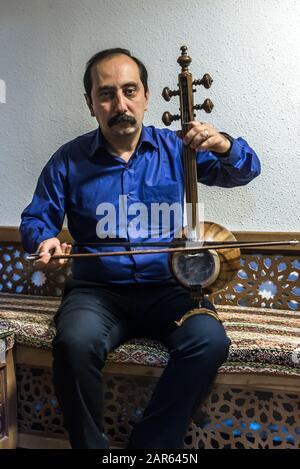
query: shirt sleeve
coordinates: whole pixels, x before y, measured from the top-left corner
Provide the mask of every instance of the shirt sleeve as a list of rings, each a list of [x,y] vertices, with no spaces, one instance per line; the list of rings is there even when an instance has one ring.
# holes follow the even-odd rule
[[[51,158],[44,168],[38,180],[37,186],[30,204],[26,207],[21,215],[20,233],[23,246],[26,251],[30,253],[35,252],[38,246],[43,240],[56,237],[62,228],[65,212],[66,168],[62,156],[63,150],[59,149]]]
[[[242,186],[247,184],[260,174],[261,167],[259,159],[254,151],[242,137],[233,140],[232,146],[229,155],[224,157],[215,154],[211,152],[197,152],[197,171],[198,181],[209,186],[217,186],[229,188],[238,186]]]

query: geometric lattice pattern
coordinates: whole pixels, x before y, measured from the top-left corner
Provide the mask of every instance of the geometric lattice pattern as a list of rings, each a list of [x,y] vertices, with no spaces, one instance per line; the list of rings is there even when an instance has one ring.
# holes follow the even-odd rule
[[[46,273],[40,270],[35,270],[32,263],[26,260],[27,255],[22,248],[19,243],[10,244],[2,243],[0,246],[0,291],[4,292],[28,294],[46,296],[62,296],[64,285],[67,278],[71,276],[71,269],[69,264],[65,264],[60,271],[56,272],[55,271]]]
[[[111,443],[116,446],[126,447],[129,436],[134,425],[141,417],[154,389],[157,379],[141,376],[141,377],[118,375],[107,375],[104,377],[105,387],[105,413],[104,422],[105,433],[108,437]]]
[[[229,304],[239,306],[262,307],[300,311],[300,260],[296,256],[288,255],[272,255],[268,254],[242,254],[241,263],[241,268],[238,272],[237,277],[225,290],[215,296],[215,304]]]
[[[52,436],[66,436],[66,431],[63,427],[62,413],[57,403],[52,382],[52,369],[23,366],[17,366],[17,371],[16,375],[17,383],[18,405],[18,431],[38,433],[42,431],[44,436],[48,434]]]
[[[224,386],[217,386],[212,392],[202,409],[194,417],[190,433],[186,439],[187,447],[192,448],[216,448],[244,449],[257,448],[262,449],[287,448],[300,449],[300,396],[295,394],[288,394],[281,391],[272,392],[231,388]]]
[[[278,392],[267,392],[233,388],[227,386],[219,385],[214,388],[206,401],[194,416],[185,439],[185,449],[212,448],[300,448],[300,396]],[[66,438],[67,434],[63,427],[62,416],[54,394],[51,370],[19,365],[17,372],[18,390],[18,421],[19,431],[29,432],[37,435],[41,433],[45,436]],[[141,417],[144,409],[154,389],[157,379],[148,377],[105,374],[104,378],[105,388],[105,407],[104,430],[110,441],[110,445],[126,447],[130,433],[134,425]]]

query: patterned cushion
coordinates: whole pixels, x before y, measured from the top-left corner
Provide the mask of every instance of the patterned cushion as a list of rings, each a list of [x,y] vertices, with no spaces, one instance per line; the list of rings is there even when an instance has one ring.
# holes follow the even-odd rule
[[[217,306],[219,315],[232,342],[228,359],[225,364],[221,367],[220,372],[246,372],[276,374],[295,376],[300,376],[300,318],[299,313],[286,310],[266,309],[231,306]],[[31,296],[27,295],[0,293],[0,331],[14,331],[16,343],[37,347],[50,349],[55,332],[53,321],[53,315],[59,306],[60,300],[56,297]],[[133,339],[109,354],[108,361],[116,363],[139,364],[151,366],[164,367],[169,357],[167,349],[159,342],[147,339]]]

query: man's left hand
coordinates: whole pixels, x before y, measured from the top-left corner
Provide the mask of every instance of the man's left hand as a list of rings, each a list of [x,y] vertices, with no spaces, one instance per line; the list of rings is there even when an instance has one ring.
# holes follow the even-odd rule
[[[197,121],[193,121],[189,123],[190,128],[183,139],[184,144],[188,146],[192,149],[196,151],[210,151],[215,152],[220,154],[228,152],[231,147],[231,142],[223,135],[217,131],[214,127],[207,123],[201,123]]]

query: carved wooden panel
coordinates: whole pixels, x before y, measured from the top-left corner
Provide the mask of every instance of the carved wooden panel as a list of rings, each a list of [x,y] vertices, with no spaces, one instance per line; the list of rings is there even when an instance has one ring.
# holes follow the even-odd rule
[[[16,375],[17,383],[18,405],[18,428],[19,432],[43,433],[46,437],[47,435],[56,436],[66,436],[66,431],[63,425],[63,420],[62,413],[58,405],[55,395],[52,382],[52,370],[48,368],[42,368],[18,365]]]
[[[262,254],[243,254],[241,260],[241,268],[238,273],[236,279],[223,291],[215,296],[214,300],[216,304],[224,304],[240,306],[261,307],[291,310],[296,311],[300,311],[300,258],[294,255]]]
[[[206,401],[194,416],[185,439],[185,448],[300,448],[300,396],[280,391],[276,392],[265,392],[248,389],[241,389],[218,385],[213,390]],[[54,395],[51,370],[27,366],[17,366],[18,394],[18,423],[20,432],[28,432],[45,436],[57,436],[66,437],[66,432],[62,425],[62,415]],[[113,446],[126,447],[130,433],[134,425],[141,417],[144,409],[154,389],[157,379],[139,376],[119,376],[107,374],[105,378],[105,413],[104,422],[105,432]]]
[[[300,448],[300,397],[296,394],[288,394],[282,391],[274,392],[266,392],[247,389],[230,388],[226,386],[217,386],[212,392],[205,403],[195,416],[185,441],[187,448],[208,448],[251,449]]]
[[[70,265],[66,265],[58,272],[45,272],[33,269],[32,264],[26,260],[26,254],[19,244],[0,244],[0,291],[5,292],[28,294],[46,296],[62,296],[64,285],[66,280],[71,274],[71,269]]]

